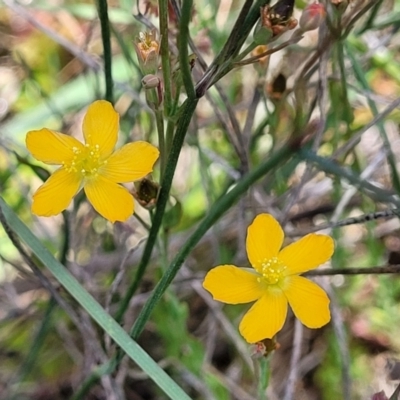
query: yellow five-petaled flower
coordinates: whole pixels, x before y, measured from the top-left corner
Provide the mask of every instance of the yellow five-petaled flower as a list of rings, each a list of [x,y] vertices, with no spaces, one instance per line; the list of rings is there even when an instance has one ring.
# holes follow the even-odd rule
[[[252,224],[248,227],[246,247],[249,260],[254,270],[241,268],[231,265],[219,265],[207,273],[203,284],[204,288],[210,292],[215,300],[230,304],[238,304],[256,301],[243,318],[239,327],[240,333],[250,343],[255,343],[264,339],[273,337],[282,327],[286,318],[288,302],[296,317],[305,325],[310,328],[318,328],[330,322],[329,299],[325,291],[313,282],[298,275],[308,271],[314,269],[331,258],[334,250],[334,242],[330,236],[315,234],[310,234],[291,244],[281,250],[284,238],[283,230],[275,218],[268,214],[260,214],[254,220]]]
[[[112,222],[127,220],[134,210],[134,200],[128,190],[119,184],[135,181],[144,177],[151,172],[159,154],[158,149],[149,143],[141,141],[126,144],[118,150],[113,151],[118,138],[119,124],[119,115],[108,101],[99,100],[89,106],[83,121],[83,128],[84,144],[70,136],[45,128],[28,132],[26,138],[27,148],[36,159],[50,165],[61,165],[37,191],[33,196],[32,212],[39,216],[50,216],[58,214],[67,208],[73,198],[82,187],[88,199],[98,213]]]

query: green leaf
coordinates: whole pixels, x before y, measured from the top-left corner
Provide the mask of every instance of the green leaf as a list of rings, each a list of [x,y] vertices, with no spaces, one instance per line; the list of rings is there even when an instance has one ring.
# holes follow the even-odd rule
[[[29,229],[18,217],[8,205],[0,197],[0,207],[9,226],[27,246],[31,249],[34,254],[64,287],[101,327],[125,352],[170,398],[183,400],[190,399],[183,391],[157,364],[121,327],[100,305],[69,272],[60,262],[56,260],[53,256],[32,233]]]

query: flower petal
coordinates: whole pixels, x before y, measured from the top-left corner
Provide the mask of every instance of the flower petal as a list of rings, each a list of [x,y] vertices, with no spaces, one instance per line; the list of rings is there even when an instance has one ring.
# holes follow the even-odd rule
[[[83,149],[83,144],[73,137],[58,132],[43,128],[44,129],[29,131],[26,136],[26,145],[32,156],[38,160],[48,164],[57,165],[72,161],[74,154],[73,148]]]
[[[125,145],[115,152],[108,158],[107,163],[101,168],[101,174],[113,182],[121,183],[134,181],[142,178],[151,172],[152,172],[154,164],[159,156],[159,150],[154,146],[149,143],[142,141],[131,143]]]
[[[119,116],[110,103],[104,100],[100,100],[92,103],[89,107],[83,121],[83,132],[86,143],[90,145],[99,145],[99,150],[102,158],[108,157],[112,152],[115,146],[118,137],[119,123]]]
[[[133,214],[134,206],[133,196],[123,187],[100,176],[90,181],[85,184],[84,189],[88,199],[98,213],[102,215],[105,218],[112,222],[119,221],[125,221]]]
[[[247,252],[250,263],[257,271],[261,273],[261,263],[264,261],[277,256],[283,242],[284,236],[283,230],[275,218],[269,214],[259,214],[248,228],[246,244]]]
[[[297,276],[292,276],[286,279],[289,279],[288,286],[285,286],[284,293],[296,317],[306,326],[310,328],[318,328],[323,326],[331,320],[329,306],[330,301],[327,295],[323,289],[313,282],[303,277]]]
[[[242,336],[250,343],[254,343],[267,338],[273,338],[282,327],[285,321],[287,313],[287,301],[282,291],[273,291],[269,291],[256,302],[244,316],[240,324],[239,329]]]
[[[237,267],[233,265],[221,265],[210,270],[205,277],[203,284],[203,287],[210,292],[215,300],[230,304],[236,304],[252,302],[260,298],[265,293],[262,289],[258,281],[259,275],[255,273]]]
[[[334,248],[334,242],[332,238],[326,235],[310,234],[287,246],[279,253],[278,258],[283,264],[287,266],[287,275],[300,274],[316,268],[321,264],[329,260],[333,254]]]
[[[79,191],[81,182],[79,175],[67,171],[61,167],[53,173],[45,183],[39,187],[33,196],[32,212],[36,215],[41,216],[52,216],[60,213],[66,209],[77,192]]]

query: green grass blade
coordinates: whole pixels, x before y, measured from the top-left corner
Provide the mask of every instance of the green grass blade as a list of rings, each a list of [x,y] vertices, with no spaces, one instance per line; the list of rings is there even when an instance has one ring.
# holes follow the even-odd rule
[[[157,364],[120,326],[81,285],[60,262],[56,260],[53,256],[32,233],[7,204],[0,197],[0,207],[8,224],[11,228],[18,236],[32,251],[36,256],[63,286],[102,328],[126,353],[170,398],[183,400],[190,399],[183,391]]]

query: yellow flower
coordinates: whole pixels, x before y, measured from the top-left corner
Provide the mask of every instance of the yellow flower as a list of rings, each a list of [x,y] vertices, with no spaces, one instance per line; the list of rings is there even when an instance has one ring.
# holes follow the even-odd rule
[[[118,150],[114,151],[119,129],[119,116],[110,103],[106,101],[100,100],[93,103],[89,106],[83,121],[83,132],[85,144],[70,136],[44,128],[39,130],[29,131],[26,137],[26,146],[33,156],[38,160],[51,165],[61,165],[37,191],[33,196],[32,212],[39,216],[51,216],[59,213],[66,209],[75,195],[83,187],[87,198],[99,214],[112,222],[127,220],[134,210],[134,203],[132,195],[120,183],[126,183],[143,178],[153,170],[153,166],[159,155],[158,149],[149,143],[141,141],[126,144]]]
[[[246,246],[248,257],[254,270],[239,268],[233,265],[219,265],[207,273],[203,284],[204,288],[210,292],[215,300],[230,304],[246,303],[256,301],[243,318],[239,327],[240,333],[250,343],[255,343],[264,339],[273,337],[282,327],[285,321],[287,312],[287,304],[289,303],[296,317],[305,325],[310,328],[318,328],[330,322],[329,300],[328,296],[318,285],[299,275],[316,267],[330,259],[334,249],[334,242],[328,235],[310,234],[280,250],[285,236],[283,230],[277,221],[270,214],[259,214],[248,228]]]

